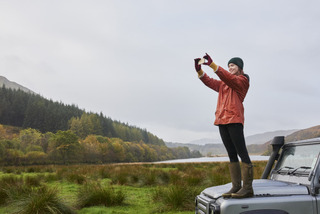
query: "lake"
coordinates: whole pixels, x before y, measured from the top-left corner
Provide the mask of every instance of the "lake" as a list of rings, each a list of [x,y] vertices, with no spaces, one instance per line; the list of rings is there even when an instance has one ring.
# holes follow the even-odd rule
[[[228,162],[229,160],[229,158],[227,157],[200,157],[202,158],[197,158],[181,159],[171,160],[155,162],[156,163],[184,163],[201,162]],[[250,156],[251,160],[254,161],[265,161],[269,160],[269,156]]]

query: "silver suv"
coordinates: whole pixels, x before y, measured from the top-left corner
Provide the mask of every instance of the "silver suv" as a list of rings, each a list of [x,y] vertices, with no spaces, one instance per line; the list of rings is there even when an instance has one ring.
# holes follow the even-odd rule
[[[224,185],[216,186],[205,189],[195,198],[195,213],[198,214],[320,214],[320,195],[319,191],[320,187],[320,138],[311,139],[307,140],[292,142],[284,144],[284,136],[275,137],[271,143],[273,150],[265,169],[261,178],[253,181],[254,197],[241,199],[225,198],[220,196],[231,188],[231,183]],[[280,154],[278,152],[282,149]]]

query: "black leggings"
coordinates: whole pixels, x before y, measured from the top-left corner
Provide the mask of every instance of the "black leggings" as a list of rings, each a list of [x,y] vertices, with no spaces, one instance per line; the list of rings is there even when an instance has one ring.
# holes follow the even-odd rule
[[[251,161],[245,144],[245,140],[243,130],[243,125],[240,123],[232,123],[234,124],[219,125],[220,136],[221,136],[223,142],[228,154],[231,163],[232,162],[239,162],[238,156],[238,154],[241,159],[242,162],[249,164],[251,164]]]

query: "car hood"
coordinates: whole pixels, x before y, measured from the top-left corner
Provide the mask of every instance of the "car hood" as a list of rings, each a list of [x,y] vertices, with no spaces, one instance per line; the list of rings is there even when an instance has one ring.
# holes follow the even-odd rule
[[[271,196],[292,195],[308,195],[309,193],[308,188],[305,186],[293,183],[289,183],[280,181],[276,181],[267,179],[259,179],[253,181],[253,185],[254,195],[257,196]],[[205,189],[202,193],[203,194],[211,198],[216,198],[220,197],[223,193],[227,192],[232,187],[231,183],[229,183],[225,185],[216,186]]]

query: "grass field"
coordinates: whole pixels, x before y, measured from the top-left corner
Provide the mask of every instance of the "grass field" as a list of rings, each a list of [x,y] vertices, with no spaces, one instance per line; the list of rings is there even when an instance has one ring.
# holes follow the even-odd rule
[[[168,164],[126,164],[92,165],[48,166],[6,167],[0,167],[0,213],[19,213],[23,214],[48,213],[111,214],[132,214],[136,213],[143,214],[157,213],[170,214],[189,214],[194,213],[194,197],[207,187],[231,182],[228,170],[228,163],[221,163],[190,163]],[[260,178],[266,162],[254,162],[255,178]]]

